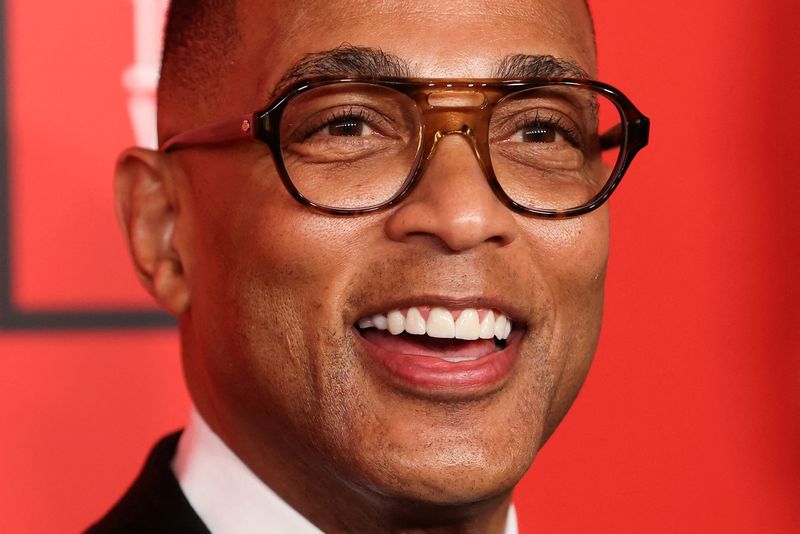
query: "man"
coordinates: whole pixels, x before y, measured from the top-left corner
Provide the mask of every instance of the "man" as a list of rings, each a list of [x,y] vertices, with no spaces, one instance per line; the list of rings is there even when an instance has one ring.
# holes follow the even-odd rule
[[[588,370],[599,334],[609,234],[607,199],[636,151],[647,142],[647,120],[615,89],[585,80],[597,74],[590,12],[582,0],[407,2],[175,0],[170,10],[159,99],[160,151],[129,149],[119,160],[116,183],[119,215],[140,280],[163,307],[179,317],[185,379],[196,409],[186,431],[157,445],[140,479],[93,532],[514,532],[517,527],[510,494],[573,401]]]

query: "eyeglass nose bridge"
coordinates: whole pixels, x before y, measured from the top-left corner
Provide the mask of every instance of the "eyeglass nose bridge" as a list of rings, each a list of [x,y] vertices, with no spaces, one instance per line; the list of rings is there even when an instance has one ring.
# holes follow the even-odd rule
[[[430,160],[434,155],[439,142],[445,137],[449,135],[462,135],[467,138],[468,138],[477,154],[477,141],[473,129],[467,124],[463,124],[460,128],[445,130],[438,129],[434,132],[431,145],[428,151],[426,159]]]
[[[424,161],[426,166],[434,156],[441,140],[450,135],[459,135],[465,137],[468,141],[472,148],[472,152],[487,180],[492,181],[492,174],[488,160],[487,147],[483,147],[480,140],[481,136],[481,124],[472,125],[464,120],[462,116],[460,120],[461,125],[455,128],[453,124],[442,124],[440,128],[435,129],[432,134],[424,145],[425,154]]]
[[[423,108],[421,133],[417,164],[415,169],[406,185],[400,193],[392,202],[393,204],[402,200],[413,190],[426,173],[427,167],[439,148],[439,141],[450,135],[460,135],[467,139],[472,148],[472,152],[486,181],[501,201],[509,204],[510,200],[500,186],[495,177],[489,158],[488,132],[492,105],[483,105],[472,109],[439,109]]]
[[[424,88],[414,96],[418,107],[422,112],[423,129],[427,131],[422,142],[424,162],[429,162],[435,154],[440,141],[448,135],[462,135],[470,142],[475,156],[485,175],[490,178],[488,163],[488,131],[490,118],[496,103],[503,94],[471,87],[453,87],[449,85],[445,88]]]

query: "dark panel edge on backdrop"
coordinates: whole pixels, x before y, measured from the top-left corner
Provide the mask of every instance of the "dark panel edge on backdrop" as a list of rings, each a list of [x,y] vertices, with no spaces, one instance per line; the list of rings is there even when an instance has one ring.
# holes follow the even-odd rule
[[[175,326],[175,319],[163,312],[116,308],[103,308],[36,310],[24,310],[13,301],[13,279],[11,255],[12,251],[11,178],[9,174],[10,166],[7,89],[8,80],[6,51],[7,37],[5,1],[0,0],[0,75],[3,81],[0,85],[0,330],[99,329],[168,327]]]

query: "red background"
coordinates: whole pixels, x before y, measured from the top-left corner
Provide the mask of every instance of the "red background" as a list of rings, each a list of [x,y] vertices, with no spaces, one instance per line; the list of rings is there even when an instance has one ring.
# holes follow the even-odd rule
[[[522,532],[800,532],[800,236],[798,220],[800,121],[799,3],[787,0],[678,0],[671,2],[595,1],[602,78],[623,89],[653,121],[652,144],[641,154],[612,202],[613,232],[605,326],[595,364],[579,400],[516,493]],[[133,140],[120,76],[133,60],[131,9],[128,0],[35,1],[7,1],[12,205],[14,300],[21,309],[149,306],[149,300],[137,286],[113,219],[110,176],[116,152]],[[151,444],[161,435],[184,424],[188,405],[179,370],[177,335],[171,330],[120,331],[0,332],[0,532],[76,532],[107,509],[135,476]]]

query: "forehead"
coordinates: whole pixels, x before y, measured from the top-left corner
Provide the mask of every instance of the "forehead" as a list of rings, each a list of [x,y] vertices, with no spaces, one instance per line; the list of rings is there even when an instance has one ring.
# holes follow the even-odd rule
[[[360,0],[286,1],[240,0],[236,11],[241,37],[237,65],[238,77],[246,76],[251,80],[252,98],[262,102],[288,70],[306,55],[347,45],[376,48],[397,57],[408,65],[410,76],[432,78],[470,78],[491,77],[504,57],[517,54],[548,55],[573,61],[594,77],[596,71],[591,23],[583,0],[516,0],[492,1],[464,0],[437,2],[415,0],[393,1]]]

